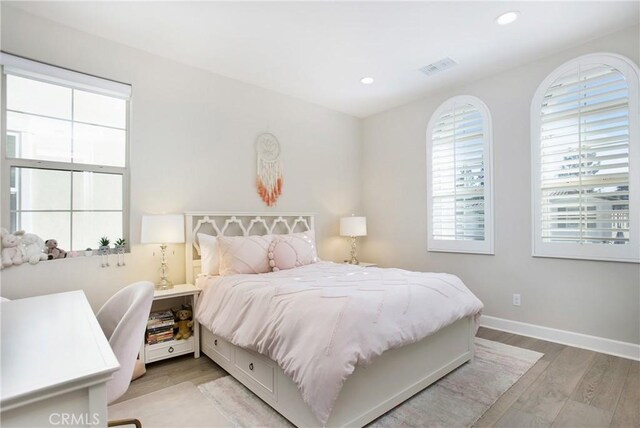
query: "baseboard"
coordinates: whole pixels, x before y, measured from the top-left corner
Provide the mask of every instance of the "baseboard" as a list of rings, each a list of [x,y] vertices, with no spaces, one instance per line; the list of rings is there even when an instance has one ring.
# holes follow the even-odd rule
[[[640,359],[640,345],[593,336],[526,323],[483,315],[480,320],[480,325],[484,327],[534,338],[590,350],[602,353],[639,361]]]

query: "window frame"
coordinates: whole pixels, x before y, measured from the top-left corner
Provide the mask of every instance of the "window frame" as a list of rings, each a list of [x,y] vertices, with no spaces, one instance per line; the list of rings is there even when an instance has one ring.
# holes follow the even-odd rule
[[[469,95],[458,95],[445,100],[432,114],[427,127],[427,142],[426,146],[427,174],[427,252],[445,252],[494,255],[494,191],[493,168],[493,131],[491,114],[487,105],[477,97]],[[451,108],[456,104],[469,104],[478,109],[482,118],[484,139],[483,155],[484,179],[484,202],[485,206],[484,221],[484,241],[448,240],[434,239],[432,232],[434,230],[432,208],[433,210],[432,163],[433,129],[443,112]]]
[[[6,64],[0,63],[0,113],[2,117],[0,131],[0,187],[0,205],[2,209],[0,213],[1,224],[9,228],[11,215],[10,194],[11,169],[14,167],[71,172],[86,172],[118,175],[122,176],[122,236],[126,241],[125,252],[130,252],[130,151],[131,97],[123,98],[126,102],[125,119],[125,163],[124,167],[44,160],[13,158],[7,156],[7,74],[12,74],[33,80],[77,90],[96,93],[101,95],[114,96],[106,90],[96,86],[96,90],[91,91],[91,81],[101,82],[106,85],[125,85],[102,78],[18,57],[8,57],[3,52],[2,57],[9,62],[13,60],[44,70],[43,75],[48,71],[53,71],[50,79],[39,78],[37,74],[17,74],[5,72]],[[73,242],[73,213],[89,211],[94,212],[118,212],[111,210],[74,210],[72,204],[73,196],[68,210],[35,210],[35,212],[62,212],[70,214],[70,246]],[[67,83],[55,74],[63,75],[71,75],[80,79],[79,84]],[[95,255],[98,246],[97,242],[92,246]],[[84,254],[84,249],[74,249],[80,254]],[[112,241],[121,237],[114,237]],[[50,237],[40,237],[46,239]]]
[[[543,257],[605,261],[640,263],[640,119],[640,71],[633,61],[621,55],[610,53],[594,53],[577,57],[566,62],[548,74],[538,87],[532,99],[530,110],[531,136],[532,234],[532,257]],[[623,74],[628,84],[629,94],[629,217],[630,226],[629,241],[626,245],[615,245],[543,242],[541,231],[542,205],[540,140],[542,103],[545,95],[555,81],[580,65],[592,65],[599,64],[613,67]]]

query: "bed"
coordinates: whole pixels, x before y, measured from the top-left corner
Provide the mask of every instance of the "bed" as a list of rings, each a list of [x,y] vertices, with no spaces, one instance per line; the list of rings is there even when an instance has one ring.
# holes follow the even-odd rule
[[[422,338],[400,347],[390,346],[366,364],[356,364],[352,374],[340,381],[340,388],[328,411],[323,414],[309,397],[308,392],[293,373],[299,372],[301,368],[294,370],[279,357],[269,358],[264,350],[240,339],[224,329],[224,323],[207,325],[208,318],[200,320],[201,350],[205,354],[296,426],[363,426],[383,414],[473,358],[473,340],[476,330],[475,318],[479,313],[478,305],[474,302],[474,313],[460,317]],[[300,233],[314,230],[314,215],[302,213],[265,214],[235,213],[186,213],[187,243],[186,249],[187,281],[205,288],[198,302],[200,316],[205,312],[202,305],[221,304],[206,298],[207,294],[230,292],[240,283],[256,282],[250,279],[200,276],[200,248],[197,235],[202,233],[215,236],[239,236]],[[294,268],[291,273],[277,272],[255,276],[261,280],[279,287],[285,277],[291,280],[314,281],[322,275],[322,280],[340,281],[346,278],[365,278],[370,282],[377,275],[413,275],[406,271],[356,267],[322,262],[314,265]],[[209,316],[222,313],[223,306],[218,306]],[[219,290],[208,292],[208,287],[219,287]]]

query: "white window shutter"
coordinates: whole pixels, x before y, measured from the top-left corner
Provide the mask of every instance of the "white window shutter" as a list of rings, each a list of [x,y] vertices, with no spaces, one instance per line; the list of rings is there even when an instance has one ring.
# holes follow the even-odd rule
[[[493,253],[492,230],[491,151],[491,139],[490,118],[487,107],[475,97],[461,96],[448,100],[435,112],[430,122],[428,132],[428,162],[429,240],[429,251],[440,251]]]
[[[619,58],[586,56],[567,64],[548,78],[539,89],[532,105],[533,161],[534,205],[534,255],[632,261],[637,250],[631,249],[632,244],[638,246],[633,229],[637,227],[637,194],[632,177],[632,170],[640,167],[631,157],[633,143],[637,153],[637,130],[638,77],[624,72],[629,67],[621,67]]]

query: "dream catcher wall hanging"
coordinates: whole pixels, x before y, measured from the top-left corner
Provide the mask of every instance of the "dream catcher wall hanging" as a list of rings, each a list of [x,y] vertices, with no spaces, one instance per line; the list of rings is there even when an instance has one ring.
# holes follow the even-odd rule
[[[273,206],[282,192],[283,183],[281,163],[279,159],[280,153],[280,144],[273,134],[265,133],[258,136],[256,142],[257,164],[257,187],[258,193],[264,202],[269,206]]]

